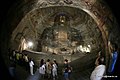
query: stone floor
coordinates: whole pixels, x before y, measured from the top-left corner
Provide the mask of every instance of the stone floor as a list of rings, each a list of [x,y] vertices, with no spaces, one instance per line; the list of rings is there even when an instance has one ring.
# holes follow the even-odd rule
[[[89,77],[89,76],[91,73],[90,74],[91,69],[84,71],[79,74],[79,78],[78,79],[78,75],[74,75],[74,73],[71,74],[71,76],[70,80],[90,80]],[[34,75],[27,76],[29,77],[25,80],[42,80],[44,79],[41,79],[41,75],[39,74],[38,70],[37,70]],[[61,75],[60,73],[58,77],[56,80],[64,80],[63,77],[62,73]],[[48,79],[45,78],[44,80],[48,80]],[[54,79],[49,79],[49,80],[53,80]],[[85,75],[86,75],[86,76],[85,77]],[[84,76],[84,77],[83,78],[83,76]]]

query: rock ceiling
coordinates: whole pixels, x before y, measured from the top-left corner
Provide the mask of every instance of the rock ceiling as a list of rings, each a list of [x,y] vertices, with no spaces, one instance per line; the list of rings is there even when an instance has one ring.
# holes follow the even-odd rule
[[[17,7],[16,6],[16,11],[18,7],[21,10],[17,12],[20,16],[21,12],[25,12],[22,14],[24,15],[19,22],[17,26],[12,33],[12,35],[11,42],[12,40],[14,45],[15,44],[14,41],[19,43],[20,45],[20,41],[21,37],[24,37],[28,42],[29,40],[33,41],[36,46],[35,50],[36,48],[39,52],[39,48],[45,46],[53,47],[53,46],[57,47],[62,46],[65,44],[67,44],[65,47],[68,48],[72,49],[73,47],[77,47],[81,45],[86,46],[90,45],[92,50],[96,49],[96,50],[107,44],[108,33],[112,25],[109,24],[111,23],[110,21],[114,20],[110,11],[107,7],[105,3],[101,0],[73,0],[75,1],[69,0],[38,0],[28,2],[27,0],[23,3]],[[56,16],[63,14],[67,16],[69,18],[67,24],[62,28],[63,27],[58,27],[54,24],[57,23],[54,21]],[[57,45],[56,41],[60,41],[58,40],[52,39],[52,36],[56,37],[52,34],[52,32],[53,30],[59,31],[60,35],[57,37],[63,37],[67,36],[66,39],[66,41],[59,42],[59,46]],[[70,44],[74,44],[72,46],[68,46],[68,43]],[[60,32],[61,30],[65,30],[62,33]],[[67,29],[64,28],[67,27]],[[61,34],[64,33],[66,34]],[[25,4],[26,2],[26,6]]]
[[[66,43],[61,43],[64,44],[68,44],[70,41],[70,44],[74,43],[75,41],[79,44],[75,46],[83,45],[88,46],[86,45],[91,45],[95,48],[96,45],[100,45],[100,44],[102,41],[100,30],[97,27],[97,25],[93,19],[85,12],[79,9],[70,7],[48,7],[50,8],[46,8],[38,9],[34,11],[32,11],[25,16],[19,24],[15,31],[14,30],[14,34],[15,36],[12,38],[17,38],[16,34],[17,36],[19,33],[23,33],[23,34],[26,38],[30,39],[35,42],[36,42],[36,45],[40,45],[42,42],[42,45],[52,46],[52,44],[56,43],[55,45],[53,46],[57,47],[59,46],[54,46],[58,43],[54,42],[52,42],[53,40],[51,36],[52,36],[52,30],[56,29],[54,24],[55,24],[54,20],[57,15],[64,14],[68,16],[69,17],[69,21],[68,25],[65,26],[69,28],[65,31],[69,32],[67,34],[71,36],[68,40],[68,42]],[[97,40],[98,39],[101,41],[97,42]],[[46,37],[45,37],[46,35],[50,35]],[[63,30],[65,29],[63,26]],[[49,43],[45,43],[48,42],[50,42]],[[48,37],[49,39],[46,38]],[[59,45],[62,46],[64,45]],[[69,45],[68,47],[70,47]],[[50,43],[51,42],[51,45]]]

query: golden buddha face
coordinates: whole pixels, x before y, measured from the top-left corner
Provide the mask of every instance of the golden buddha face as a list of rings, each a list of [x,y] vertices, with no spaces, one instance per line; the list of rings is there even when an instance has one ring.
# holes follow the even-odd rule
[[[60,22],[64,23],[66,21],[65,16],[60,16]]]
[[[63,26],[67,25],[68,23],[69,17],[68,19],[67,15],[62,14],[60,15],[56,15],[54,22],[55,24]]]

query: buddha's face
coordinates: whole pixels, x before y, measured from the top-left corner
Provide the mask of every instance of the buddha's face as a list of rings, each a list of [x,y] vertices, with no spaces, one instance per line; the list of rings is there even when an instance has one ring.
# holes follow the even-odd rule
[[[67,25],[68,21],[68,17],[66,15],[62,14],[63,15],[58,15],[56,16],[54,22],[55,20],[55,24],[57,24],[63,26]]]
[[[64,23],[66,21],[65,16],[60,16],[60,22]]]

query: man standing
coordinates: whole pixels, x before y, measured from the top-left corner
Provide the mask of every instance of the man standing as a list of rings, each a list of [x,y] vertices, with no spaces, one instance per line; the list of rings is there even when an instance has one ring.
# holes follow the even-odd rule
[[[94,70],[92,72],[90,78],[90,80],[102,80],[103,77],[105,73],[106,67],[104,64],[104,57],[98,57],[96,60],[95,64],[96,66]]]
[[[29,64],[30,68],[30,74],[33,75],[35,75],[33,73],[33,69],[34,63],[32,59],[30,58]]]

